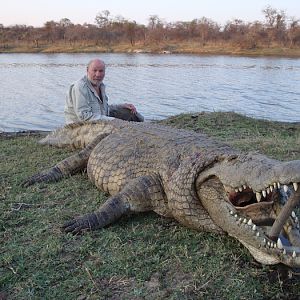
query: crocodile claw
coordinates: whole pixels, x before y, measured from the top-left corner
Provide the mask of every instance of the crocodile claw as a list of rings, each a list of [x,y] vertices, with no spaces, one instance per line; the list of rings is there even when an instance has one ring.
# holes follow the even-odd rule
[[[21,187],[26,188],[38,182],[42,182],[46,180],[45,179],[46,175],[44,174],[38,173],[34,175],[25,180],[21,183]]]
[[[81,217],[83,218],[74,219],[67,222],[62,226],[62,231],[66,232],[67,233],[72,233],[73,235],[80,234],[84,231],[91,230],[91,227],[87,219],[88,218]]]
[[[46,171],[39,173],[36,174],[28,178],[28,179],[21,183],[21,186],[26,188],[27,187],[36,183],[47,182],[54,182],[59,180],[64,176],[61,170],[56,166],[55,166]]]

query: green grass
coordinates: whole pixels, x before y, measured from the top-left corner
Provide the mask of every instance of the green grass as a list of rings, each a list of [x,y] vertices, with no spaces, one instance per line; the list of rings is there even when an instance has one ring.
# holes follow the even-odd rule
[[[107,228],[79,236],[66,235],[60,231],[60,226],[68,219],[97,209],[105,201],[106,196],[98,191],[87,179],[86,174],[79,174],[52,184],[38,184],[26,189],[20,187],[20,183],[29,176],[52,165],[70,155],[69,151],[37,145],[38,137],[32,136],[9,138],[0,137],[0,212],[0,299],[181,299],[298,299],[300,295],[300,281],[298,276],[284,266],[263,266],[255,262],[246,249],[235,240],[229,237],[199,232],[183,227],[173,220],[163,218],[153,213],[147,213],[125,218]],[[287,159],[300,159],[300,124],[276,123],[248,118],[232,113],[202,113],[190,115],[182,115],[170,118],[161,123],[206,133],[244,150],[259,151],[276,158]]]

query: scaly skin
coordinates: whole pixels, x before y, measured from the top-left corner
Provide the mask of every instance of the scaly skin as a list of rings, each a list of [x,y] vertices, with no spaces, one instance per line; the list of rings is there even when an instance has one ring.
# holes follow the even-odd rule
[[[83,148],[80,152],[61,162],[47,171],[35,175],[24,182],[25,186],[44,181],[55,181],[86,168],[89,179],[101,190],[112,195],[105,204],[97,211],[66,223],[63,227],[66,232],[79,233],[86,230],[94,230],[109,225],[125,214],[152,210],[163,216],[174,218],[184,225],[198,230],[230,234],[247,247],[256,260],[265,264],[283,263],[293,267],[300,267],[300,244],[299,221],[292,209],[300,197],[300,190],[297,185],[300,181],[300,161],[281,162],[259,154],[243,153],[201,134],[147,123],[134,123],[115,120],[75,124],[57,130],[42,140],[41,143],[60,147]],[[282,197],[287,189],[289,194],[293,193],[293,203],[288,201],[283,213],[281,213],[283,205]],[[283,245],[282,240],[290,240]],[[271,226],[277,218],[276,225]],[[279,185],[284,187],[279,190]]]

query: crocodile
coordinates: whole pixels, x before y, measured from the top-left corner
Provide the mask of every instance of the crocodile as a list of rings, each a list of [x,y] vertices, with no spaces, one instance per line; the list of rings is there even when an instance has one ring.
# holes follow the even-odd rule
[[[257,261],[263,264],[273,264],[282,263],[291,267],[300,267],[300,243],[299,220],[294,209],[300,200],[300,160],[282,162],[268,157],[256,152],[243,152],[203,134],[146,122],[142,123],[128,122],[117,119],[109,121],[85,122],[67,125],[54,131],[39,141],[43,145],[49,145],[79,150],[59,163],[26,179],[23,183],[24,188],[39,182],[57,181],[86,169],[89,179],[101,190],[110,195],[104,204],[96,211],[73,219],[62,225],[62,232],[78,234],[108,226],[124,215],[152,210],[162,216],[173,218],[182,224],[196,230],[230,235],[243,244]]]

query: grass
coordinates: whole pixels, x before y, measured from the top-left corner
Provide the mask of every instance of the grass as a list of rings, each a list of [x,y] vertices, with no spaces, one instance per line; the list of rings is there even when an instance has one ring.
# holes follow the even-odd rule
[[[291,270],[283,266],[263,266],[255,262],[246,249],[235,240],[229,237],[194,231],[184,227],[172,220],[160,217],[152,212],[124,218],[107,228],[80,236],[66,235],[60,231],[60,227],[67,219],[95,210],[107,197],[98,191],[87,179],[86,174],[79,174],[52,184],[38,184],[26,189],[19,187],[22,180],[70,155],[69,151],[42,146],[36,143],[39,137],[35,136],[22,136],[10,138],[1,136],[0,141],[0,212],[0,299],[255,299],[300,299],[300,278]],[[190,115],[179,115],[160,122],[174,126],[204,132],[241,149],[262,152],[276,158],[287,159],[300,159],[300,123],[278,123],[252,119],[232,113],[201,113]]]

